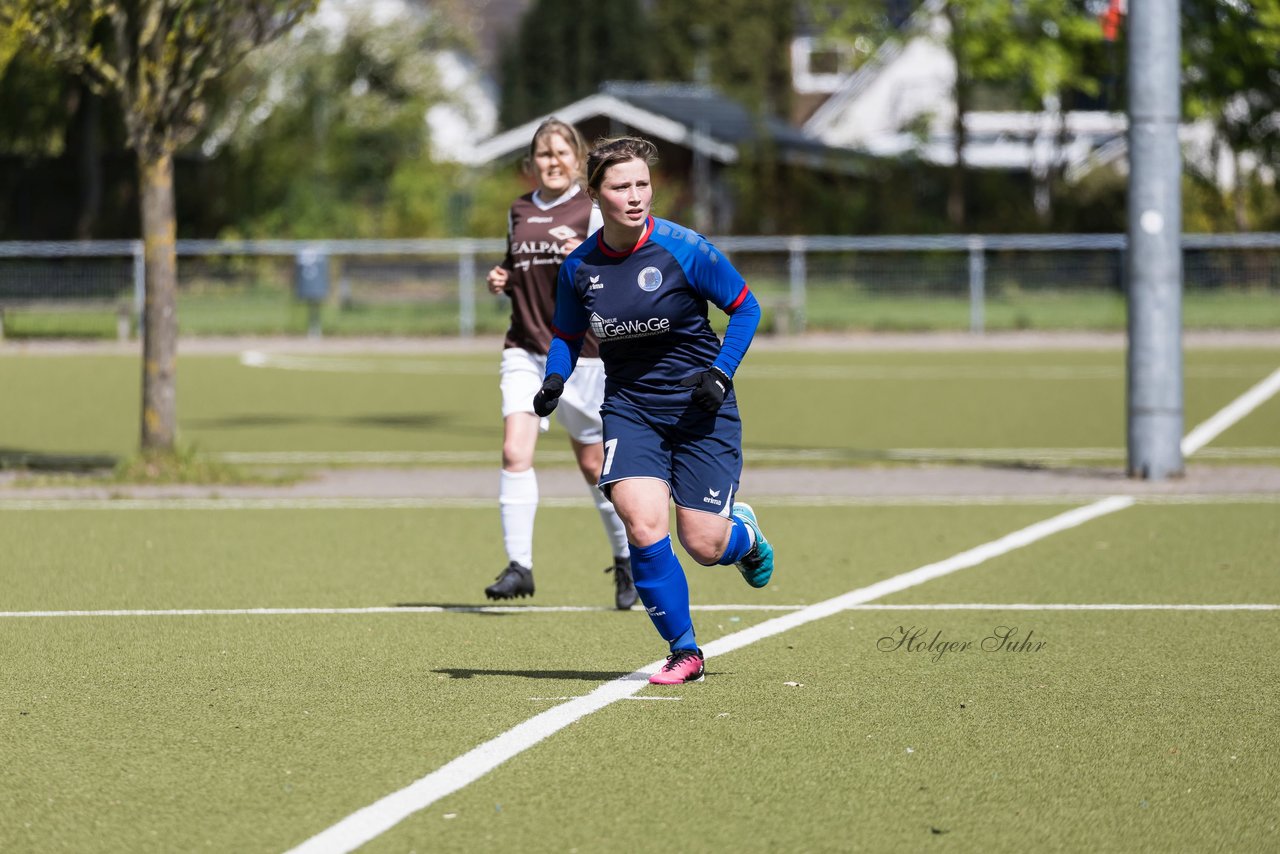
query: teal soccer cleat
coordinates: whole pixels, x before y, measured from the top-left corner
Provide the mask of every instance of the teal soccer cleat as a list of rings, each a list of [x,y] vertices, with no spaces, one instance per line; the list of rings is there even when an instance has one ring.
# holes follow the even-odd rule
[[[731,511],[733,515],[751,528],[755,536],[755,543],[751,549],[736,565],[748,584],[755,588],[761,588],[768,584],[774,569],[774,550],[763,534],[753,510],[750,505],[743,503],[734,503]]]

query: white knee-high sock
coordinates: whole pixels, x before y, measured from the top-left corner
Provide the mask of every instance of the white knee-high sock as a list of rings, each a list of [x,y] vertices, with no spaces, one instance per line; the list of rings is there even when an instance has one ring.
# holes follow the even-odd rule
[[[499,500],[505,547],[509,559],[529,568],[533,566],[532,552],[534,523],[539,497],[537,477],[531,468],[521,472],[511,472],[504,469],[501,473]]]
[[[600,516],[615,557],[625,557],[629,555],[629,548],[624,524],[614,509],[613,505],[604,495],[603,491],[597,486],[591,485],[589,489]]]

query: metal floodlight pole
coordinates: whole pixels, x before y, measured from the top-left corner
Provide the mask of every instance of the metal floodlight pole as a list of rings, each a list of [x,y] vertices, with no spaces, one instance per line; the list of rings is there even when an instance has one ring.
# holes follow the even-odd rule
[[[1128,40],[1129,134],[1130,167],[1127,220],[1128,245],[1127,262],[1128,321],[1127,399],[1128,476],[1157,480],[1183,473],[1181,442],[1183,423],[1181,324],[1182,272],[1181,239],[1181,155],[1178,139],[1180,111],[1180,44],[1178,0],[1129,0]]]

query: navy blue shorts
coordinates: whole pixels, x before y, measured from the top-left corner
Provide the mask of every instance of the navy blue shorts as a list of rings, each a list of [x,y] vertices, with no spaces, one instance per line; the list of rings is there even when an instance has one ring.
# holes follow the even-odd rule
[[[599,483],[607,496],[611,483],[634,478],[651,478],[666,481],[676,506],[728,516],[738,487],[742,467],[740,418],[736,406],[722,408],[714,414],[691,408],[680,412],[654,412],[606,401],[602,411],[605,456]]]

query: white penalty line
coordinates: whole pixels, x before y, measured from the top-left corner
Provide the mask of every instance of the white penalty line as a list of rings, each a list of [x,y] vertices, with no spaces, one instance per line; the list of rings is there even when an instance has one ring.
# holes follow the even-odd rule
[[[1185,457],[1195,453],[1273,396],[1280,390],[1280,367],[1267,377],[1252,387],[1221,410],[1188,433],[1181,442],[1181,451]]]
[[[633,695],[648,685],[647,679],[666,662],[660,659],[625,677],[608,682],[583,697],[572,700],[537,715],[460,756],[417,781],[361,809],[291,849],[292,854],[328,854],[351,851],[377,837],[415,813],[474,782],[488,772],[587,715]],[[703,649],[707,656],[724,655],[759,641],[821,619],[850,608],[984,562],[1057,533],[1133,505],[1132,497],[1112,496],[1081,508],[1076,508],[948,558],[781,616],[707,643]]]

